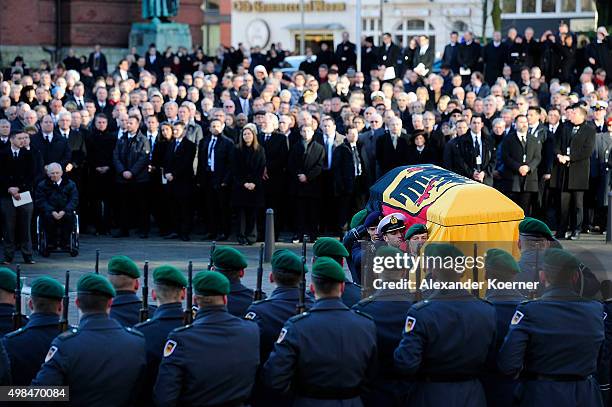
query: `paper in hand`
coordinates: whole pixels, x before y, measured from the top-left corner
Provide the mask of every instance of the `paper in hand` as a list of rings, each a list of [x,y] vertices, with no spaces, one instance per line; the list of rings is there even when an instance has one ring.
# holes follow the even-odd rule
[[[13,196],[12,198],[14,207],[19,207],[27,204],[32,203],[32,199],[30,191],[20,192],[20,200],[16,200]]]

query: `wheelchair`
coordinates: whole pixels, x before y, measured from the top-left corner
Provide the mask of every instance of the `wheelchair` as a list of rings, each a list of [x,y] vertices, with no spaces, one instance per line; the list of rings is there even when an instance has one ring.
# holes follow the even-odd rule
[[[79,215],[75,211],[72,230],[70,234],[68,247],[63,247],[57,242],[48,242],[48,234],[44,228],[42,219],[40,215],[37,216],[36,221],[37,247],[39,254],[43,257],[49,257],[51,253],[69,253],[71,257],[76,257],[79,253],[79,236],[80,232],[79,221]],[[61,232],[60,227],[57,226],[56,236],[60,236]]]

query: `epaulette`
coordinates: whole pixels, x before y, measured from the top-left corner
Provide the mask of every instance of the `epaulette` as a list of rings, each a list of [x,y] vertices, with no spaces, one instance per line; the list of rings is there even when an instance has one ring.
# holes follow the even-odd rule
[[[527,299],[520,302],[521,306],[522,304],[526,304],[534,301],[535,300],[537,299]]]
[[[370,315],[366,313],[359,310],[353,310],[356,314],[367,318],[371,320],[374,320],[374,318]]]
[[[10,338],[15,337],[25,332],[27,330],[23,327],[14,331],[7,333],[4,335],[6,338]]]
[[[354,282],[350,281],[345,281],[345,284],[348,283],[360,288],[362,288],[361,285],[358,284]]]
[[[487,303],[488,304],[493,305],[493,303],[489,300],[485,298],[484,298],[476,297],[483,302]]]
[[[144,334],[141,332],[137,330],[130,327],[124,327],[125,330],[130,333],[137,336],[144,337]]]
[[[194,325],[191,324],[189,324],[184,326],[176,328],[171,332],[181,332],[190,328]]]
[[[58,335],[58,338],[61,340],[65,340],[78,335],[80,332],[81,331],[77,328],[79,327],[71,327],[66,331]]]
[[[363,306],[371,303],[374,302],[374,296],[372,295],[369,296],[361,300],[356,304],[354,305],[358,305]]]
[[[418,310],[430,304],[430,301],[426,299],[418,302],[412,305],[413,308],[417,310]]]
[[[261,303],[265,303],[266,302],[271,301],[272,298],[270,297],[266,298],[263,298],[263,299],[252,302],[252,305],[256,305]]]
[[[132,328],[136,328],[136,329],[140,327],[145,326],[153,322],[153,320],[152,318],[148,318],[148,319],[133,326],[135,327]]]
[[[288,321],[295,322],[304,318],[310,315],[310,312],[306,311],[304,312],[303,312],[288,319],[290,320]]]

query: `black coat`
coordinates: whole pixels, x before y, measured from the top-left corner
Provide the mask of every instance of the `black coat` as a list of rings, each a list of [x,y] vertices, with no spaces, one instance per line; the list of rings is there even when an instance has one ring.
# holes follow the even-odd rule
[[[464,43],[459,45],[458,53],[457,57],[458,61],[460,67],[469,68],[473,72],[478,70],[479,60],[481,56],[481,45],[473,41],[468,45]]]
[[[262,178],[266,164],[266,155],[264,150],[261,146],[256,150],[246,147],[242,148],[235,146],[233,152],[233,158],[231,163],[232,185],[232,205],[238,207],[264,207],[265,196]],[[244,187],[244,183],[255,183],[255,189],[251,191]]]
[[[451,69],[454,73],[459,73],[458,52],[459,44],[455,44],[454,46],[449,43],[445,47],[443,53],[442,60],[442,64],[450,65]]]
[[[420,55],[420,49],[417,48],[416,52],[414,53],[413,62],[413,66],[416,67],[420,62],[431,72],[434,63],[435,51],[432,45],[430,45],[423,55]]]
[[[164,174],[172,173],[173,181],[168,181],[169,190],[173,195],[183,199],[189,199],[193,192],[194,184],[193,162],[196,154],[196,145],[188,139],[184,137],[177,148],[174,140],[167,144],[163,164],[163,168]]]
[[[575,135],[572,136],[573,126],[564,126],[559,137],[556,137],[554,153],[555,162],[550,184],[552,188],[561,189],[565,191],[570,190],[589,190],[590,162],[591,155],[595,147],[596,139],[595,127],[589,122],[581,124]],[[557,154],[566,155],[568,146],[570,150],[570,159],[569,166],[560,164],[556,158]]]
[[[54,211],[58,212],[63,211],[67,213],[73,212],[77,209],[79,202],[79,196],[75,182],[63,177],[59,186],[47,178],[39,183],[36,190],[36,205],[41,214],[49,214]]]
[[[347,143],[343,143],[335,148],[333,152],[332,164],[333,180],[333,188],[335,196],[349,195],[353,192],[355,180],[355,175],[354,158],[350,147]]]
[[[505,44],[503,43],[496,47],[491,40],[483,49],[483,53],[484,73],[486,82],[491,86],[495,83],[496,79],[502,75],[503,67],[506,61],[505,59],[507,52]]]
[[[217,141],[214,148],[214,162],[215,168],[213,173],[208,168],[208,147],[212,137],[208,133],[201,141],[198,147],[198,157],[197,180],[199,184],[210,183],[214,189],[218,189],[222,184],[229,185],[231,174],[231,162],[234,145],[232,141],[227,137],[223,135],[217,137]]]
[[[299,197],[319,198],[321,194],[320,176],[324,165],[325,150],[323,146],[312,139],[305,150],[304,143],[297,143],[290,149],[287,172],[289,181],[289,190],[292,195]],[[307,182],[303,183],[298,180],[298,174],[304,174],[307,178]]]
[[[75,169],[81,169],[86,159],[87,153],[87,149],[83,132],[70,129],[68,136],[67,142],[69,147],[71,151],[71,158],[70,163],[72,163]],[[59,131],[60,130],[56,130],[54,137],[63,137]]]
[[[473,173],[477,170],[476,157],[476,153],[474,150],[473,138],[469,131],[467,134],[458,138],[458,149],[455,151],[462,156],[455,161],[459,163],[461,170],[460,175],[473,180]],[[481,134],[482,163],[480,166],[480,170],[485,172],[484,184],[491,186],[493,185],[493,170],[495,169],[496,155],[495,142],[489,137]]]
[[[437,164],[437,155],[433,147],[428,146],[430,145],[425,145],[423,151],[418,151],[418,150],[415,144],[409,146],[407,157],[407,165],[433,164]]]
[[[265,152],[266,163],[265,163],[268,179],[266,182],[271,188],[276,189],[281,188],[285,180],[286,171],[289,152],[289,148],[287,144],[287,139],[285,135],[277,132],[271,134],[267,142],[265,140],[265,135],[260,132],[259,139],[259,143],[263,148]]]
[[[537,169],[541,160],[541,150],[542,146],[541,141],[531,135],[527,135],[527,139],[526,148],[524,149],[515,131],[514,130],[503,139],[501,146],[502,150],[502,159],[504,167],[502,173],[502,188],[505,193],[516,192],[537,192],[539,188]],[[523,165],[529,165],[529,172],[525,177],[521,177],[517,170]]]
[[[19,188],[19,192],[32,191],[34,180],[34,162],[32,152],[23,148],[20,149],[18,158],[16,160],[13,156],[12,150],[10,148],[0,151],[0,196],[5,197],[9,197],[8,188],[13,187]]]
[[[377,138],[376,143],[376,153],[377,175],[377,179],[389,171],[399,166],[408,165],[408,156],[409,142],[407,137],[400,136],[397,141],[397,146],[394,150],[390,133],[386,132],[385,134]]]
[[[377,65],[383,65],[387,67],[395,66],[401,64],[401,50],[395,43],[391,43],[389,47],[386,49],[384,44],[378,47],[378,54]]]
[[[41,132],[32,137],[31,144],[42,154],[44,165],[47,165],[53,162],[59,163],[65,169],[67,164],[71,161],[71,151],[67,140],[56,135],[55,134],[50,144],[44,137]]]
[[[349,67],[356,67],[356,45],[350,41],[346,41],[338,44],[336,48],[335,57],[339,67],[339,73],[344,74]]]
[[[147,182],[149,179],[148,169],[149,159],[148,153],[150,149],[147,138],[140,132],[129,141],[127,134],[123,136],[117,141],[113,154],[113,164],[115,169],[117,182],[122,184],[129,183],[138,183]],[[122,174],[125,171],[130,171],[133,177],[127,181]]]

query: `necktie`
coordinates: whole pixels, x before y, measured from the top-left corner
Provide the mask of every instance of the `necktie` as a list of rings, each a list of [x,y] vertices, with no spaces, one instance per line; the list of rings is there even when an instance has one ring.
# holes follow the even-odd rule
[[[396,149],[397,147],[397,136],[393,135],[391,136],[392,140],[393,148]]]
[[[214,149],[216,142],[217,138],[216,137],[212,137],[210,143],[209,141],[208,154],[208,165],[211,171],[214,171]]]
[[[480,156],[480,144],[478,138],[475,138],[474,140],[474,144],[475,156]]]
[[[18,152],[16,151],[14,151],[14,158],[17,159],[18,157]]]
[[[479,87],[475,87],[474,89],[474,93],[477,95],[478,95],[480,87],[479,89]]]
[[[577,131],[578,133],[579,127],[580,126],[574,126],[572,132],[572,136],[576,135]]]
[[[152,135],[150,134],[148,134],[148,140],[150,148],[152,149]]]
[[[353,159],[355,171],[355,176],[360,176],[361,174],[361,164],[358,152],[356,146],[352,146],[351,148],[353,155]]]
[[[526,142],[526,137],[525,135],[521,135],[520,137],[520,141],[523,148],[525,148]]]
[[[269,140],[271,136],[270,134],[265,134],[265,139],[263,140],[267,143]]]
[[[174,152],[176,152],[179,147],[180,143],[181,142],[177,140],[175,144]]]
[[[47,140],[50,144],[52,141],[52,135],[48,135],[47,138]]]

